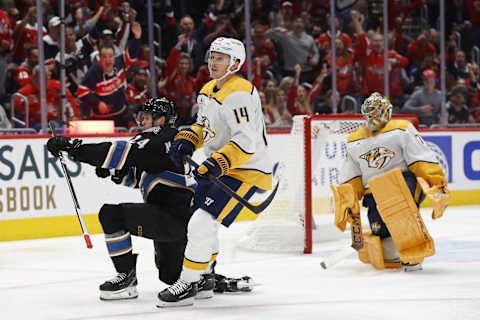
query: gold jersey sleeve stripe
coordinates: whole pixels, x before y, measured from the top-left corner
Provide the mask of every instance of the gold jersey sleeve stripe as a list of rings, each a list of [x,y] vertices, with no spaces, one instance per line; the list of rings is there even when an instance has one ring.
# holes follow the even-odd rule
[[[237,144],[232,141],[229,142],[216,153],[223,154],[230,164],[230,165],[229,169],[233,169],[238,167],[246,163],[251,159],[253,155],[252,153],[248,153],[243,150]]]

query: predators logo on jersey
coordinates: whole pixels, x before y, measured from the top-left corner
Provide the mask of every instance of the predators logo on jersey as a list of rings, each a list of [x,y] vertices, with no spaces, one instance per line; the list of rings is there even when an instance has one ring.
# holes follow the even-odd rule
[[[214,138],[215,138],[216,134],[214,130],[211,127],[209,119],[205,115],[201,115],[200,118],[201,125],[203,129],[204,139],[204,143],[208,143],[210,141]]]
[[[361,155],[360,158],[366,160],[369,168],[375,168],[379,170],[385,167],[395,155],[395,152],[392,151],[385,147],[377,147]]]

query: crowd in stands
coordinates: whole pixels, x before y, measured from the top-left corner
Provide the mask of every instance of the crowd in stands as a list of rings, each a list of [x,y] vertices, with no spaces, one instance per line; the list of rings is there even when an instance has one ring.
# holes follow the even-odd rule
[[[235,37],[246,42],[246,31],[251,34],[251,70],[244,64],[240,72],[246,77],[249,72],[260,94],[266,123],[271,127],[289,127],[293,116],[302,114],[359,113],[362,101],[373,92],[384,93],[384,43],[381,1],[358,0],[354,6],[334,16],[336,28],[336,93],[332,88],[332,51],[329,0],[250,0],[251,26],[245,27],[244,0],[175,1],[167,0],[152,0],[154,21],[161,29],[161,41],[155,51],[156,92],[176,101],[179,125],[189,125],[195,120],[197,93],[210,78],[205,55],[210,43],[219,36]],[[150,49],[148,45],[148,15],[144,0],[66,0],[65,21],[59,18],[58,0],[42,0],[43,32],[38,35],[36,0],[3,0],[0,7],[0,128],[9,128],[12,107],[16,116],[24,121],[27,107],[29,126],[37,129],[41,127],[40,89],[39,40],[43,43],[47,112],[48,121],[65,116],[69,119],[112,119],[117,127],[130,128],[135,126],[135,116],[143,102],[150,97]],[[480,36],[480,0],[461,0],[445,1],[446,9],[446,115],[441,112],[442,96],[441,91],[439,13],[439,2],[432,0],[388,0],[388,68],[389,95],[396,113],[412,113],[417,115],[421,126],[480,123]],[[65,63],[60,62],[60,25],[65,22]],[[66,74],[65,108],[61,106],[60,74],[63,68]]]

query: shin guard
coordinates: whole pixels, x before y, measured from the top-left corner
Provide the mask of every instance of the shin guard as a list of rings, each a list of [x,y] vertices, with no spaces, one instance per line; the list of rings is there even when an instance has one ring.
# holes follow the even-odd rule
[[[400,169],[394,169],[370,180],[369,184],[376,202],[378,210],[389,231],[396,246],[399,252],[400,260],[404,263],[410,263],[412,264],[421,263],[425,257],[434,255],[435,250],[433,241],[424,223],[417,206],[404,179]]]

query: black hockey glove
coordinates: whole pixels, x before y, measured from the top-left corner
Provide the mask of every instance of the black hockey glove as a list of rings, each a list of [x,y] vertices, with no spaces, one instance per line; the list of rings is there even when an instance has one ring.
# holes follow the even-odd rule
[[[56,157],[58,157],[59,156],[61,151],[65,151],[70,152],[77,148],[82,144],[82,140],[78,139],[72,139],[68,137],[62,136],[57,136],[49,139],[47,143],[47,148],[52,155]]]
[[[105,168],[97,167],[95,168],[95,172],[97,176],[97,177],[101,178],[105,178],[109,176],[110,176],[110,170]]]
[[[129,172],[128,168],[125,168],[121,170],[115,170],[115,174],[111,176],[111,180],[115,183],[117,184],[121,184],[123,180],[123,179]]]

